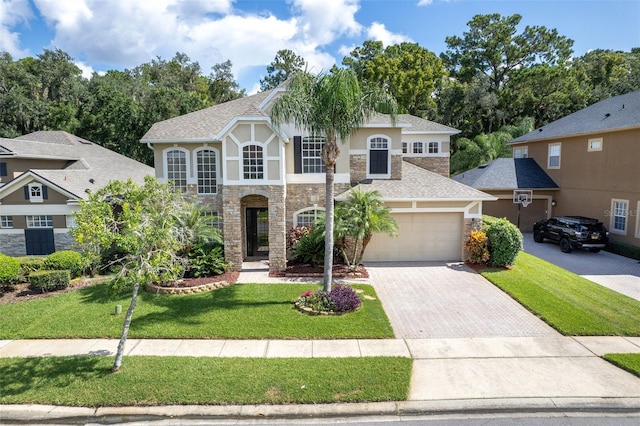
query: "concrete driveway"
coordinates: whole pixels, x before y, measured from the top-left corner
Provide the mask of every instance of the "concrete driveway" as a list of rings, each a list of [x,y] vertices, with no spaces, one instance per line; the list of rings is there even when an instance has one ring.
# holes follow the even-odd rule
[[[558,266],[582,276],[594,282],[612,289],[640,301],[640,262],[635,260],[603,251],[595,254],[585,250],[575,250],[571,253],[562,253],[558,244],[548,241],[541,243],[534,242],[531,232],[524,235],[524,251]]]
[[[427,262],[379,262],[366,264],[371,283],[375,288],[392,325],[397,338],[411,339],[452,338],[514,337],[534,337],[559,336],[555,331],[481,276],[461,263]]]

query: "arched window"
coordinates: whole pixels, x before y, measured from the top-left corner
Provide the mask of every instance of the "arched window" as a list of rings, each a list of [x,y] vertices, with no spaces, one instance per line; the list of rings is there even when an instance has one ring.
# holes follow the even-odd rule
[[[200,194],[213,194],[217,193],[217,153],[215,150],[206,148],[197,151],[196,154],[195,165],[196,163],[197,193]]]
[[[368,176],[390,176],[390,171],[389,167],[390,163],[390,152],[391,144],[390,139],[383,135],[376,135],[369,138],[368,143],[369,152],[368,159]]]
[[[310,208],[308,209],[299,211],[294,214],[294,226],[312,226],[317,218],[324,214],[324,209],[318,208]]]
[[[256,144],[251,144],[243,147],[243,178],[246,180],[255,180],[264,179],[264,164],[263,147]]]
[[[173,149],[165,152],[166,163],[166,175],[168,180],[173,182],[174,189],[177,191],[187,192],[187,158],[185,150]]]

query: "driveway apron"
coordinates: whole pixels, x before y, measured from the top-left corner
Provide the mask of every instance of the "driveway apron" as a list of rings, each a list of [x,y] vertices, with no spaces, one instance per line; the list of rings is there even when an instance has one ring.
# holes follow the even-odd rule
[[[517,337],[535,337],[558,336],[558,333],[480,275],[461,263],[427,262],[378,262],[366,264],[371,280],[389,318],[397,338],[413,339],[446,338]]]

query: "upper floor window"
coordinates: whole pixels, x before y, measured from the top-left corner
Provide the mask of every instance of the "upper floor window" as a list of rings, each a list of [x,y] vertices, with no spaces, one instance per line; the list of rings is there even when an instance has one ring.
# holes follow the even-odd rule
[[[424,151],[422,142],[414,142],[413,145],[412,153],[417,154],[422,154]]]
[[[217,152],[212,149],[202,149],[196,152],[197,188],[197,194],[213,194],[217,193]]]
[[[43,201],[47,199],[47,187],[39,183],[33,182],[24,187],[24,194],[26,199],[32,202],[38,203],[42,203]]]
[[[612,199],[612,211],[611,228],[612,232],[621,233],[626,234],[627,230],[628,204],[628,200]]]
[[[244,179],[251,180],[264,179],[264,168],[263,149],[260,145],[252,144],[243,147],[243,175]]]
[[[439,153],[439,143],[437,142],[429,142],[428,145],[428,153],[431,154],[435,154]]]
[[[294,226],[313,226],[315,222],[324,212],[324,210],[312,208],[313,209],[307,209],[294,214]]]
[[[65,217],[66,227],[69,228],[74,227],[76,226],[76,222],[74,216],[72,215],[66,215]]]
[[[514,147],[513,150],[513,158],[528,158],[528,147],[524,146],[526,147]]]
[[[52,216],[48,215],[34,215],[32,216],[26,216],[26,222],[28,228],[53,228],[53,220]]]
[[[603,142],[603,138],[594,138],[588,140],[588,150],[589,152],[594,151],[602,151]]]
[[[368,168],[367,177],[376,177],[374,178],[387,177],[390,175],[390,156],[391,140],[381,134],[380,136],[373,136],[368,139]]]
[[[387,138],[383,137],[374,137],[370,139],[370,149],[388,149],[388,144],[389,142]]]
[[[168,180],[172,182],[175,190],[185,192],[187,191],[187,159],[186,153],[184,150],[174,149],[166,152],[166,175]]]
[[[302,140],[302,173],[325,173],[325,166],[322,157],[322,150],[326,142],[325,137],[304,137]]]
[[[403,154],[407,154],[408,152],[408,143],[406,142],[402,142],[402,152]]]
[[[13,228],[13,217],[11,216],[0,216],[0,228]]]
[[[556,169],[560,168],[561,158],[561,143],[553,143],[548,145],[548,168],[552,169]]]
[[[5,162],[0,162],[0,177],[3,177],[8,175],[7,167],[7,163]]]

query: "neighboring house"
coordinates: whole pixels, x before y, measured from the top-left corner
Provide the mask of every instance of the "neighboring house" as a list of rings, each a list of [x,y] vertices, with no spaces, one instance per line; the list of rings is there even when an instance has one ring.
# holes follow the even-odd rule
[[[610,240],[640,246],[640,133],[640,90],[604,100],[533,131],[510,142],[515,156],[527,156],[535,159],[561,189],[554,195],[555,205],[552,215],[579,215],[593,217],[603,221],[610,232]]]
[[[496,201],[483,203],[483,213],[500,218],[505,217],[513,223],[518,225],[518,215],[520,228],[524,232],[532,232],[534,222],[550,217],[552,210],[554,198],[557,194],[558,186],[533,158],[499,158],[490,162],[452,177],[456,181],[490,194],[498,198]],[[520,206],[513,201],[514,190],[530,190],[532,195],[532,202],[525,207]]]
[[[85,199],[90,191],[94,191],[104,186],[111,180],[126,180],[130,178],[141,185],[146,175],[153,176],[154,170],[150,167],[109,150],[89,141],[62,131],[41,131],[11,139],[0,138],[0,252],[13,256],[50,254],[55,251],[71,248],[73,241],[67,230],[73,225],[73,212],[79,209],[79,200]]]
[[[273,100],[287,89],[280,87],[154,124],[141,141],[154,149],[156,176],[160,181],[171,181],[176,188],[198,197],[201,203],[218,216],[218,226],[224,231],[225,257],[239,270],[245,258],[255,256],[268,256],[270,271],[283,270],[286,266],[286,233],[293,226],[311,224],[325,207],[325,179],[323,162],[320,155],[325,138],[311,136],[291,125],[273,128],[269,113]],[[463,240],[474,222],[482,216],[482,201],[494,199],[490,195],[449,180],[449,138],[458,130],[408,115],[398,115],[395,127],[387,115],[377,114],[344,143],[338,142],[341,150],[336,166],[335,190],[339,200],[351,186],[362,182],[364,188],[380,188],[384,204],[390,207],[400,226],[399,238],[392,239],[376,235],[364,256],[369,260],[463,260]]]

